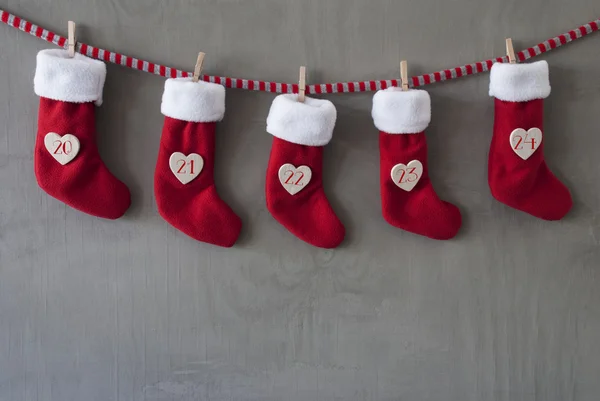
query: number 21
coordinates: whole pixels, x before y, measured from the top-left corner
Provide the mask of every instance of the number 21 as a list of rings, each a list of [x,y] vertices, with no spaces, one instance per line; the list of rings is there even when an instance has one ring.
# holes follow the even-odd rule
[[[180,162],[181,164],[178,170],[177,169],[177,174],[187,174],[186,168],[185,168],[189,163],[190,167],[190,171],[189,174],[194,176],[194,160],[190,160],[188,163],[185,159],[181,159],[177,161],[178,165]]]

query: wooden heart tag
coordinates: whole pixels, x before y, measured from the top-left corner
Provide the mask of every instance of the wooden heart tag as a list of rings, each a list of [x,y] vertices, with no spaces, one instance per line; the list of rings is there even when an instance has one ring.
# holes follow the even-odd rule
[[[192,153],[187,156],[180,152],[175,152],[170,156],[169,165],[171,170],[177,179],[183,184],[187,184],[196,178],[201,172],[203,168],[203,158],[198,154]]]
[[[423,166],[421,162],[417,160],[413,160],[406,165],[401,163],[394,166],[391,171],[391,177],[394,183],[400,188],[408,192],[412,191],[412,190],[417,184],[421,178],[423,173]]]
[[[294,165],[288,163],[281,166],[278,173],[279,179],[285,190],[292,195],[296,194],[306,187],[310,182],[312,175],[311,169],[307,166],[301,166],[296,168]]]
[[[526,160],[533,155],[541,144],[543,139],[542,131],[538,128],[532,128],[526,131],[521,128],[517,128],[510,134],[510,143],[511,147],[516,154],[524,160]]]
[[[77,155],[80,149],[80,143],[77,137],[71,134],[67,134],[61,137],[58,133],[50,132],[44,137],[44,144],[47,150],[54,159],[58,161],[61,165],[65,165],[72,161]]]

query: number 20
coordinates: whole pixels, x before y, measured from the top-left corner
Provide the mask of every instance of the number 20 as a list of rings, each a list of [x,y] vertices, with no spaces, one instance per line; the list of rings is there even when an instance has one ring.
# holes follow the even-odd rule
[[[65,141],[64,143],[58,140],[54,141],[54,143],[56,147],[53,153],[54,154],[62,154],[69,155],[72,151],[72,145],[71,141]]]

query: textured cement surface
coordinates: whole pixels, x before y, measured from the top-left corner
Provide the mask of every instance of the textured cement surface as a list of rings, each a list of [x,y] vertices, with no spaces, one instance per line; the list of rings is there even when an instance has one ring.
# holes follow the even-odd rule
[[[115,222],[101,221],[73,210],[44,194],[36,185],[32,163],[38,100],[31,89],[36,53],[48,44],[2,25],[0,37],[0,401],[130,400],[369,401],[377,400],[486,401],[597,401],[600,393],[600,164],[600,33],[543,56],[550,63],[553,92],[545,105],[545,152],[550,167],[572,190],[575,206],[564,222],[543,222],[494,202],[487,186],[487,157],[493,121],[493,101],[487,96],[488,74],[430,86],[434,118],[428,131],[430,172],[439,196],[457,204],[464,214],[464,228],[454,241],[436,242],[393,229],[380,217],[377,133],[370,116],[372,94],[330,95],[340,114],[333,140],[325,151],[325,189],[348,232],[346,243],[334,252],[312,248],[287,233],[265,210],[264,183],[271,138],[265,131],[265,120],[273,94],[228,90],[226,119],[218,126],[216,181],[221,195],[245,221],[239,244],[229,251],[197,243],[169,226],[158,216],[153,196],[153,175],[162,123],[159,107],[164,79],[110,64],[102,108],[98,109],[99,148],[106,163],[132,190],[134,204],[125,217]],[[407,58],[411,74],[423,73],[504,54],[504,37],[512,37],[517,48],[527,47],[600,16],[598,0],[503,0],[410,1],[362,0],[171,0],[2,0],[0,7],[64,34],[68,19],[76,20],[81,41],[153,61],[191,70],[198,51],[206,52],[205,73],[293,83],[300,65],[307,65],[311,83],[398,77],[398,59]]]

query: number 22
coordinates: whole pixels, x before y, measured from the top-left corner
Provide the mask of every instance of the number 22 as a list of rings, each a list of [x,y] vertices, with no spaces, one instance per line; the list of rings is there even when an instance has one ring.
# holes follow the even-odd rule
[[[294,176],[295,174],[295,172],[291,170],[289,170],[284,173],[290,173],[289,177],[286,179],[285,184],[290,184],[298,186],[300,182],[304,177],[304,173],[300,171],[298,171],[298,174],[300,174],[300,177],[294,182],[290,182]]]

